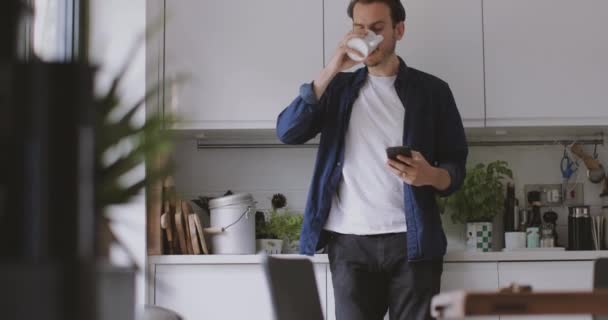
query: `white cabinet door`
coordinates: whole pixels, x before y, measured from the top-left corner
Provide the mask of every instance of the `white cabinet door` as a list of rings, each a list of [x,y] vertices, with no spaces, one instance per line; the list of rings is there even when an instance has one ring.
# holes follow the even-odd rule
[[[322,0],[246,0],[226,1],[166,0],[165,78],[169,79],[177,74],[186,74],[191,78],[177,90],[177,111],[182,121],[181,128],[206,129],[219,129],[274,128],[277,116],[298,94],[299,85],[311,81],[323,67]]]
[[[608,42],[605,37],[608,26],[608,0],[484,0],[484,25],[487,109],[487,125],[492,126],[578,125],[605,125],[608,121],[608,106],[606,102],[608,63]]]
[[[500,287],[507,287],[513,283],[529,285],[536,291],[584,290],[589,290],[593,288],[593,261],[565,261],[561,262],[499,262],[499,283]],[[501,316],[501,319],[532,319],[536,320],[545,319],[569,319],[567,320],[591,319],[591,316],[554,316],[542,317],[538,316],[520,317],[505,317]]]
[[[482,0],[408,0],[403,2],[406,8],[406,33],[397,50],[410,66],[435,75],[447,82],[451,88],[466,127],[484,127],[485,113],[483,67]]]
[[[397,44],[397,54],[401,56],[409,66],[434,75],[448,82],[453,92],[465,126],[470,127],[484,127],[484,96],[482,26],[482,7],[481,0],[409,0],[403,2],[406,9],[406,30],[404,38]],[[352,27],[352,22],[346,13],[349,0],[325,0],[325,62],[329,61],[339,41]]]
[[[156,265],[155,280],[155,304],[164,307],[174,310],[187,319],[211,319],[234,320],[248,319],[257,320],[266,320],[274,318],[270,296],[263,268],[260,264],[234,264],[230,265]],[[324,313],[326,304],[326,264],[315,265],[315,274]]]
[[[494,291],[498,289],[498,267],[496,262],[480,262],[462,263],[445,263],[442,276],[441,289],[442,292],[447,292],[461,290]],[[473,317],[465,319],[491,319],[495,320],[499,317]]]

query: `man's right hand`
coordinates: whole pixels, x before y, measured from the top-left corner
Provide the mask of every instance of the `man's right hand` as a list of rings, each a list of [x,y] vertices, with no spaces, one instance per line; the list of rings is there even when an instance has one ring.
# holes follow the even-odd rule
[[[335,74],[351,68],[361,62],[351,60],[347,53],[349,52],[354,55],[361,56],[361,54],[356,50],[352,49],[347,46],[347,43],[350,39],[359,37],[360,38],[366,36],[367,31],[352,31],[346,34],[335,51],[333,56],[328,64],[326,68],[330,70]]]
[[[351,39],[357,37],[364,37],[367,33],[367,31],[352,31],[346,34],[335,51],[333,56],[325,68],[321,72],[319,76],[314,81],[314,89],[316,97],[320,99],[329,84],[333,78],[338,73],[351,68],[361,62],[353,61],[348,55],[347,52],[357,55],[361,54],[357,51],[346,46],[346,43]]]

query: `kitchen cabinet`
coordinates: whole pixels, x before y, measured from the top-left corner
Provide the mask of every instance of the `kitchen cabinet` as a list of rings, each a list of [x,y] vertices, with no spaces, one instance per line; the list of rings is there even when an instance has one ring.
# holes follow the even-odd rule
[[[412,67],[437,76],[447,82],[451,87],[465,126],[470,127],[483,127],[485,118],[484,109],[483,40],[482,31],[482,0],[447,1],[443,0],[409,0],[403,2],[407,12],[405,37],[398,42],[396,52]],[[325,30],[325,62],[329,61],[342,37],[352,29],[352,22],[346,13],[349,0],[325,0]]]
[[[608,121],[608,109],[606,102],[608,64],[606,60],[608,53],[608,43],[605,32],[608,28],[608,1],[600,0],[483,0],[486,90],[487,101],[486,112],[488,126],[584,125],[605,125]]]
[[[441,292],[446,292],[462,290],[494,291],[498,289],[498,268],[496,262],[470,262],[468,263],[445,263],[442,277],[441,288]],[[468,317],[465,319],[494,320],[500,319],[498,317],[489,317]]]
[[[211,319],[234,320],[246,319],[259,320],[274,319],[273,311],[264,271],[261,264],[222,264],[205,265],[186,264],[182,265],[159,265],[155,267],[154,287],[154,304],[174,310],[181,314],[186,319]],[[323,311],[326,312],[326,264],[316,264],[315,269],[315,274]]]
[[[322,0],[260,0],[254,1],[244,0],[228,1],[170,0],[164,2],[166,6],[165,38],[164,47],[165,79],[169,80],[178,75],[186,75],[189,79],[178,86],[176,90],[166,90],[167,103],[173,104],[181,121],[179,127],[186,129],[274,129],[278,113],[297,96],[300,84],[313,80],[323,65]]]
[[[608,124],[608,109],[605,105],[604,92],[608,91],[608,83],[604,78],[608,71],[608,41],[601,41],[608,26],[608,2],[603,0],[465,0],[457,1],[435,0],[404,0],[407,13],[405,38],[397,44],[397,52],[410,66],[435,75],[449,83],[466,127],[600,126]],[[179,129],[274,129],[277,114],[297,96],[299,85],[312,80],[332,56],[339,41],[351,28],[352,23],[345,11],[350,0],[276,0],[213,2],[190,0],[154,0],[148,2],[148,21],[156,21],[157,16],[165,16],[162,41],[154,39],[147,43],[148,88],[158,80],[170,80],[181,74],[190,77],[186,81],[165,90],[166,109],[174,109],[181,120]]]
[[[252,255],[175,255],[173,256],[152,256],[148,258],[150,272],[153,280],[148,282],[149,297],[147,303],[166,307],[176,311],[188,319],[241,319],[264,320],[273,319],[270,298],[260,256]],[[590,290],[592,286],[592,279],[594,259],[608,256],[608,251],[583,251],[579,252],[550,252],[540,253],[512,252],[472,253],[464,252],[450,253],[444,257],[444,267],[441,292],[460,290],[493,291],[500,287],[506,287],[513,283],[532,285],[534,290]],[[316,281],[324,314],[328,320],[335,319],[335,312],[333,290],[327,255],[319,254],[309,258],[313,263]],[[586,316],[570,317],[551,317],[550,319],[591,319]],[[498,319],[497,317],[484,317],[472,319]],[[530,317],[527,319],[549,319],[541,317]],[[505,316],[499,319],[511,319]]]
[[[482,290],[493,291],[498,289],[498,270],[496,262],[471,262],[469,263],[444,263],[444,268],[441,283],[441,291],[444,292],[459,290]],[[328,320],[335,320],[335,301],[333,291],[333,286],[331,280],[331,273],[328,269],[327,284],[327,308],[329,315]],[[474,319],[487,320],[491,320],[498,319],[498,317],[477,317]]]
[[[508,287],[511,283],[526,284],[531,285],[534,291],[552,291],[575,290],[591,290],[593,287],[593,261],[562,261],[558,262],[498,262],[499,284],[500,287]],[[540,316],[518,317],[509,317],[501,316],[500,319],[526,319],[531,320],[552,319],[575,320],[590,320],[591,316],[582,316],[554,316],[544,317]]]

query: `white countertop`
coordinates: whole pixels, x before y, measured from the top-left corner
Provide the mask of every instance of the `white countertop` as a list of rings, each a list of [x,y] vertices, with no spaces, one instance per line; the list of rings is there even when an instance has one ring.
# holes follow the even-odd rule
[[[506,252],[479,252],[481,253],[460,251],[448,252],[444,258],[444,262],[488,262],[511,261],[558,261],[581,260],[593,260],[602,257],[608,257],[608,250],[603,251],[538,251],[530,252],[526,251]],[[148,264],[255,264],[262,263],[263,255],[163,255],[161,256],[148,256]],[[310,258],[313,263],[325,264],[329,262],[326,254],[318,254]],[[279,256],[289,258],[306,257],[299,255],[291,254],[279,255]]]

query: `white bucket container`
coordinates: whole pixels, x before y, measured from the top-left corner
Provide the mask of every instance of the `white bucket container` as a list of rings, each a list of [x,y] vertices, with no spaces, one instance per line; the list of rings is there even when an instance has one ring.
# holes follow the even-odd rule
[[[209,203],[210,213],[210,227],[216,229],[222,229],[221,233],[212,236],[213,254],[255,254],[256,243],[255,240],[255,203],[251,194],[237,194],[211,200]]]

